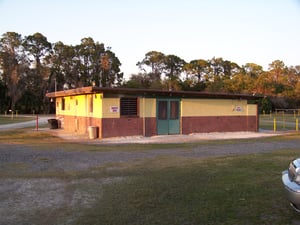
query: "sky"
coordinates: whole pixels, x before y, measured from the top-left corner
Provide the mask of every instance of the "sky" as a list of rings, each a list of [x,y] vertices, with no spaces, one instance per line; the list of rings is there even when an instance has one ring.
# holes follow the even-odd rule
[[[300,65],[300,0],[184,0],[65,0],[0,0],[0,35],[9,32],[15,32],[20,34],[24,37],[38,32],[43,34],[49,42],[54,43],[61,41],[65,44],[72,45],[80,44],[83,38],[91,37],[96,42],[103,43],[113,51],[122,63],[121,70],[127,79],[133,74],[140,72],[135,63],[143,60],[149,51],[159,51],[166,55],[173,54],[188,62],[197,59],[210,59],[219,57],[236,63],[241,66],[247,63],[255,63],[262,66],[266,71],[274,60],[282,60],[286,66],[293,66]]]

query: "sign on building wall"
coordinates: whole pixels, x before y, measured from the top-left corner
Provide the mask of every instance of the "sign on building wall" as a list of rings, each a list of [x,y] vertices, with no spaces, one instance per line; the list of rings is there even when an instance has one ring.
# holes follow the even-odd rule
[[[110,106],[110,112],[113,113],[118,113],[119,111],[119,107],[117,106]]]
[[[243,110],[242,111],[242,106],[235,106],[234,111],[238,112],[242,112]]]

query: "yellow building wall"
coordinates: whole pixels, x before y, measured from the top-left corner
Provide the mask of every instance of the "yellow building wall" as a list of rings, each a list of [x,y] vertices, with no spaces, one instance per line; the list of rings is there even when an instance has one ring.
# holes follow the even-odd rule
[[[182,99],[181,104],[181,113],[182,117],[187,117],[210,116],[237,116],[256,115],[256,105],[247,105],[247,100],[231,100],[211,99]]]
[[[120,118],[120,98],[105,98],[103,99],[102,110],[103,110],[102,112],[103,118]]]
[[[154,98],[141,98],[139,99],[140,117],[156,117],[156,99]]]
[[[256,117],[258,110],[257,106],[258,107],[256,104],[249,104],[247,105],[248,109],[248,115],[252,115],[251,116],[255,115]]]
[[[61,106],[61,98],[56,98],[56,105],[55,110],[56,108],[56,113],[57,115],[61,114],[60,110]]]
[[[60,115],[73,115],[74,106],[73,105],[73,101],[74,97],[72,96],[73,97],[67,96],[69,97],[63,97],[65,98],[59,97],[61,98],[56,98],[56,113]],[[65,108],[63,109],[62,110],[63,98],[65,102]]]
[[[56,112],[58,115],[73,116],[84,117],[88,117],[101,118],[102,114],[102,103],[103,95],[101,94],[87,94],[89,95],[84,95],[70,96],[64,97],[65,101],[65,108],[66,109],[62,110],[62,97],[56,99]],[[90,102],[93,101],[93,103]]]
[[[97,94],[93,94],[64,97],[65,101],[65,110],[62,110],[62,98],[56,98],[56,113],[59,115],[101,118],[120,118],[120,98],[103,98],[103,94],[99,93]],[[240,115],[256,116],[257,112],[257,104],[247,104],[247,100],[230,100],[208,99],[181,99],[181,116],[184,117],[211,116],[235,116]],[[156,117],[156,98],[139,98],[139,113],[140,117]],[[92,107],[90,101],[92,100]]]
[[[99,93],[94,95],[93,111],[93,116],[96,118],[102,118],[103,109],[102,104],[103,106],[103,94],[99,94]]]
[[[88,109],[86,108],[87,104],[87,95],[77,95],[79,96],[75,96],[75,105],[73,105],[74,109],[73,110],[73,114],[72,111],[70,115],[74,115],[76,116],[83,117],[87,116],[87,113]]]
[[[84,116],[84,114],[88,117],[98,118],[102,118],[102,112],[103,94],[89,94],[85,96],[81,96],[83,97],[83,100],[78,102],[83,102],[83,104],[78,107],[80,109],[79,113],[80,116]],[[82,108],[82,112],[81,110]]]

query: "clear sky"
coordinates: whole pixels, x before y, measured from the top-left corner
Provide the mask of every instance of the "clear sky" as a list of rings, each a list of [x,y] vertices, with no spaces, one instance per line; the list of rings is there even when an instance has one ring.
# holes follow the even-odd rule
[[[188,62],[195,59],[210,59],[214,57],[218,57],[238,63],[240,66],[250,62],[258,64],[267,69],[269,64],[275,60],[281,60],[288,66],[300,65],[300,0],[150,0],[38,0],[0,0],[0,35],[10,31],[16,32],[24,36],[30,35],[39,32],[46,36],[49,42],[54,43],[61,40],[64,44],[75,45],[80,44],[82,38],[91,37],[96,41],[103,43],[113,51],[122,63],[121,69],[127,79],[130,74],[139,72],[136,63],[144,58],[146,53],[150,51],[159,51],[165,54],[173,54]]]

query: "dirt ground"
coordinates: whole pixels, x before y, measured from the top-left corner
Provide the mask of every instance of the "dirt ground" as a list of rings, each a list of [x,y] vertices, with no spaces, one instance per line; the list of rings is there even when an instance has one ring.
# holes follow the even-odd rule
[[[137,143],[141,144],[158,143],[188,143],[201,141],[206,140],[217,140],[240,139],[244,139],[265,137],[269,137],[281,135],[286,134],[283,132],[277,132],[275,133],[271,131],[249,132],[223,132],[201,133],[194,133],[187,135],[160,135],[148,137],[140,136],[115,137],[110,138],[98,139],[89,139],[88,134],[80,134],[80,135],[68,132],[61,129],[56,130],[52,130],[53,134],[58,136],[64,139],[75,141],[85,142],[89,142],[95,144],[124,144]]]

